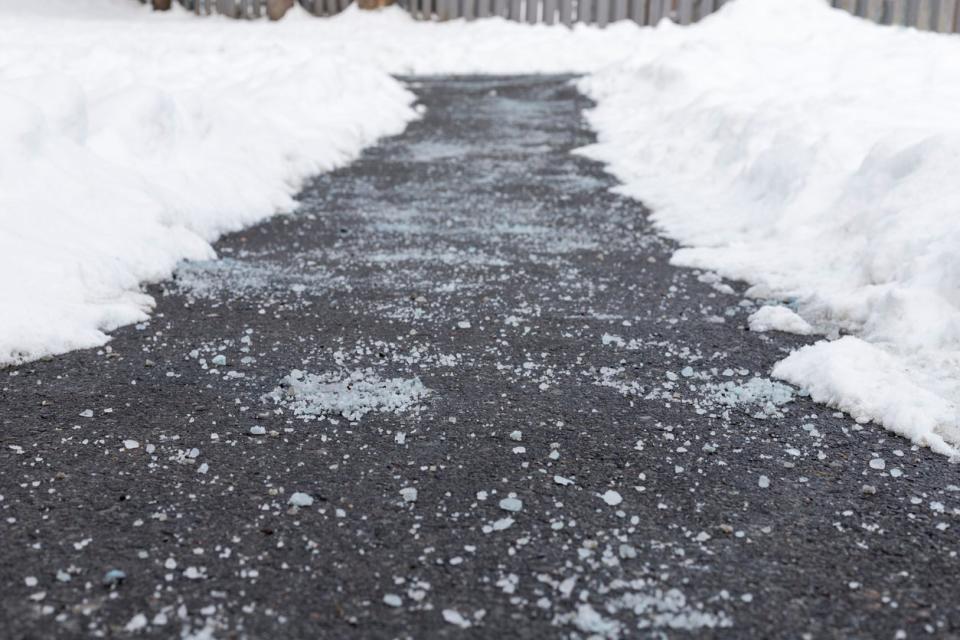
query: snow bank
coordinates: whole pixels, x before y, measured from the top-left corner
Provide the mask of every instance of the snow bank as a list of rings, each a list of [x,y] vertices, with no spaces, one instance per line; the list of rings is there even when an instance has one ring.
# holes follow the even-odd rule
[[[420,24],[398,10],[366,15],[352,10],[336,18],[319,20],[297,11],[280,23],[244,23],[221,18],[198,20],[180,10],[158,15],[130,0],[0,0],[0,257],[0,366],[107,342],[106,330],[145,319],[153,301],[141,292],[139,283],[166,278],[179,260],[210,258],[214,238],[295,206],[292,196],[306,177],[345,164],[381,136],[399,133],[415,116],[410,93],[387,73],[588,71],[627,55],[639,29],[625,24],[611,30],[529,27],[492,19],[481,24]]]
[[[626,191],[651,205],[659,227],[686,246],[674,255],[675,264],[712,270],[753,283],[752,296],[785,299],[809,322],[827,333],[848,332],[854,336],[817,345],[791,355],[775,369],[775,375],[810,390],[815,398],[952,454],[960,443],[960,196],[960,117],[960,38],[878,26],[829,8],[821,0],[738,0],[696,26],[685,29],[665,22],[645,39],[634,57],[582,81],[582,88],[600,103],[590,116],[600,141],[585,153],[608,163]]]

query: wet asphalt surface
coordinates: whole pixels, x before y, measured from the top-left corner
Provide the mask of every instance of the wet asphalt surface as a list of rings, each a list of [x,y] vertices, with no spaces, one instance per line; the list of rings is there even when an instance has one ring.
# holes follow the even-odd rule
[[[158,303],[150,322],[116,331],[108,348],[76,352],[0,372],[0,636],[5,638],[172,637],[197,638],[627,638],[631,637],[826,638],[959,637],[957,523],[960,498],[956,465],[872,425],[860,425],[766,380],[772,364],[806,338],[748,332],[745,321],[758,303],[743,300],[740,285],[668,265],[672,244],[653,233],[642,204],[613,195],[601,166],[570,152],[594,139],[580,117],[588,104],[564,77],[431,79],[410,82],[426,109],[424,118],[344,169],[317,178],[303,189],[301,210],[220,240],[220,262],[186,265],[171,282],[150,288]],[[326,400],[293,392],[287,375],[329,384]],[[374,395],[400,393],[390,410],[349,394],[358,382]],[[311,497],[312,504],[290,504],[295,491]]]

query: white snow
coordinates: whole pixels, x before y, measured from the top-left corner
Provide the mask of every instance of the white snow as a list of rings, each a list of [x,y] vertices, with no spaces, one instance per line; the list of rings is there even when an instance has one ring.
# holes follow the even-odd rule
[[[779,331],[803,335],[809,335],[814,333],[813,326],[792,310],[785,306],[765,305],[752,314],[748,319],[749,330],[757,332]]]
[[[198,19],[179,8],[161,15],[132,0],[0,0],[0,259],[0,366],[107,342],[110,329],[145,319],[153,304],[139,284],[168,277],[180,259],[210,259],[211,240],[296,206],[292,198],[305,178],[347,163],[380,137],[398,133],[419,114],[412,106],[413,95],[388,73],[590,71],[624,57],[636,44],[640,29],[625,22],[611,29],[535,27],[494,19],[473,23],[419,23],[397,8],[373,13],[351,9],[334,18],[316,19],[297,8],[281,22]]]
[[[854,335],[791,355],[774,374],[811,390],[815,399],[858,414],[946,453],[960,442],[960,250],[960,180],[955,179],[960,157],[960,38],[876,25],[814,0],[738,0],[689,29],[666,23],[649,33],[633,57],[583,80],[580,86],[599,103],[588,119],[599,132],[599,143],[584,152],[607,163],[629,193],[652,206],[658,227],[687,246],[674,254],[673,263],[708,270],[753,284],[750,295],[787,300],[812,326]]]

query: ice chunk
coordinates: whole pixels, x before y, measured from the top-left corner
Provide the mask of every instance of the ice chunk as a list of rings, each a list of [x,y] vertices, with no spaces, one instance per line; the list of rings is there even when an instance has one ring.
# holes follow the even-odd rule
[[[312,505],[314,501],[314,498],[308,494],[300,492],[295,492],[289,497],[288,503],[297,507],[308,507]]]
[[[620,493],[614,490],[609,490],[602,494],[600,496],[608,506],[616,506],[622,503],[623,499]]]
[[[509,497],[501,500],[500,499],[499,506],[502,510],[510,512],[518,512],[522,510],[523,506],[522,501],[514,497]]]
[[[395,594],[385,594],[383,597],[383,602],[388,606],[392,607],[397,608],[402,606],[402,600],[400,596]]]

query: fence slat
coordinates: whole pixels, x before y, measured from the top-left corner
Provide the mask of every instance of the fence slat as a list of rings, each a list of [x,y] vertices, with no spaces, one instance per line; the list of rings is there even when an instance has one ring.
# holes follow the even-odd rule
[[[522,21],[521,9],[522,7],[522,0],[510,0],[509,5],[509,19],[516,21]]]
[[[906,11],[904,19],[904,23],[906,26],[915,27],[918,25],[919,15],[919,0],[907,0],[906,7]]]
[[[696,18],[699,20],[705,18],[716,10],[715,0],[702,0],[699,4],[699,12]]]
[[[649,16],[650,24],[655,26],[664,16],[665,12],[665,4],[664,0],[650,0]]]
[[[613,0],[611,19],[613,21],[620,21],[627,18],[628,5],[627,0]]]
[[[526,21],[531,24],[535,24],[538,22],[539,8],[540,0],[526,0]]]
[[[491,14],[491,9],[490,0],[476,0],[476,18],[488,18]]]
[[[559,17],[560,23],[567,26],[571,26],[573,22],[573,4],[572,0],[559,0]]]
[[[507,0],[494,0],[494,16],[505,17],[508,15],[507,6]]]
[[[605,27],[609,22],[609,16],[610,0],[596,0],[596,21],[598,26]]]
[[[647,25],[647,0],[630,0],[630,5],[629,14],[630,19],[640,25]]]
[[[577,20],[583,23],[590,24],[592,21],[592,0],[577,0]]]
[[[543,0],[543,21],[545,24],[552,25],[556,23],[557,0]]]
[[[693,17],[693,0],[680,0],[679,5],[679,23],[683,25],[687,25],[691,24]]]

